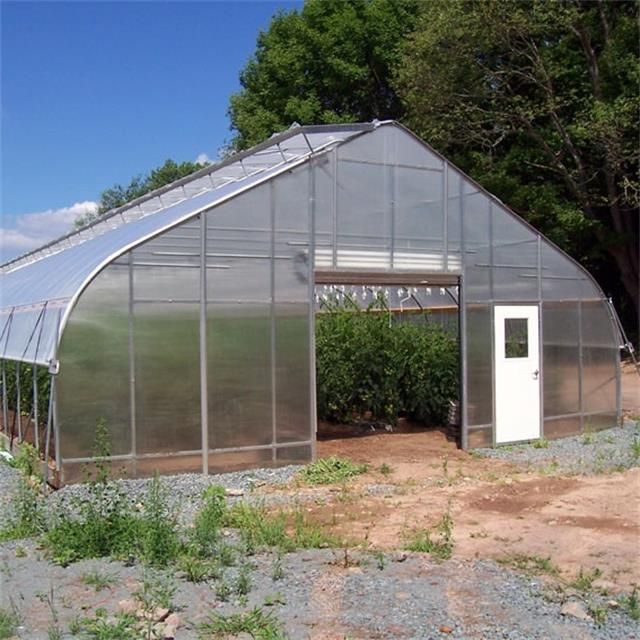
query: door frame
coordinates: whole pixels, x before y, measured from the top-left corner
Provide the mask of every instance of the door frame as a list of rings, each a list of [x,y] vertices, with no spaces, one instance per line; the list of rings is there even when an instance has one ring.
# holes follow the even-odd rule
[[[535,440],[544,438],[544,376],[543,353],[542,314],[542,305],[540,301],[502,301],[498,302],[492,302],[490,306],[490,312],[491,332],[490,332],[492,360],[492,403],[493,407],[492,416],[493,421],[492,436],[492,447],[521,443],[531,442]],[[496,409],[497,395],[496,366],[495,321],[495,311],[496,307],[503,307],[510,306],[537,307],[538,341],[538,361],[539,379],[538,394],[539,418],[539,436],[535,439],[530,439],[508,441],[497,443],[497,413]]]

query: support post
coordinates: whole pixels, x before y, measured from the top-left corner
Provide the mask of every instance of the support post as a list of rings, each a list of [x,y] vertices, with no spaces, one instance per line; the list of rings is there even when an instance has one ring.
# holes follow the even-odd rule
[[[128,276],[129,290],[128,317],[128,329],[129,381],[129,403],[131,442],[130,441],[133,468],[134,474],[137,474],[137,436],[136,413],[136,388],[135,365],[134,334],[134,291],[133,252],[129,252]]]
[[[461,446],[464,451],[468,448],[468,397],[467,382],[468,378],[467,369],[467,307],[466,274],[465,268],[466,264],[465,221],[464,217],[463,182],[460,180],[459,192],[461,252],[461,270],[462,274],[459,287],[460,346],[461,360],[460,364],[461,374],[460,403],[461,402],[460,412],[461,432]]]
[[[20,363],[18,360],[16,363],[16,402],[15,415],[17,420],[18,434],[18,442],[22,442],[22,432],[21,409],[21,401],[20,378]]]
[[[8,435],[8,395],[7,391],[6,368],[6,364],[4,358],[1,365],[2,387],[2,406],[3,428],[4,433]]]
[[[277,436],[276,377],[276,320],[275,297],[275,245],[276,219],[275,186],[272,180],[269,185],[270,219],[270,321],[270,367],[271,389],[271,418],[272,436],[271,440],[272,450],[272,462],[277,461]]]
[[[200,231],[201,237],[200,254],[200,310],[199,325],[200,341],[199,345],[200,351],[200,393],[201,417],[202,474],[209,475],[209,441],[208,418],[208,387],[207,364],[207,260],[206,250],[207,242],[207,234],[206,213],[200,213]]]
[[[51,433],[53,417],[53,405],[54,383],[55,377],[50,374],[50,382],[49,399],[47,417],[47,421],[45,433],[45,483],[48,479],[48,473],[49,467],[48,463],[50,454],[50,449]]]
[[[315,323],[315,224],[316,203],[315,164],[312,159],[309,164],[309,194],[308,217],[309,250],[308,265],[309,300],[309,318],[308,322],[309,330],[309,382],[310,424],[311,460],[316,460],[317,420],[316,379],[316,372]]]
[[[33,408],[34,430],[34,442],[36,450],[39,454],[39,425],[38,402],[38,391],[37,370],[37,366],[34,362],[33,367]]]

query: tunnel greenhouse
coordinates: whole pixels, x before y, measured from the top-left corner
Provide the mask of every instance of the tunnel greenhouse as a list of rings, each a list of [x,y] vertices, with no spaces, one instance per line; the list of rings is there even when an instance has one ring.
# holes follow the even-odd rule
[[[37,446],[52,479],[59,484],[79,479],[83,464],[92,459],[96,424],[103,423],[109,432],[114,469],[133,478],[154,472],[213,471],[308,461],[314,457],[316,434],[314,321],[319,286],[375,286],[420,291],[427,307],[445,290],[455,302],[460,334],[460,444],[464,448],[560,437],[616,425],[620,418],[620,336],[614,309],[592,277],[577,263],[441,155],[395,121],[362,124],[294,126],[260,144],[140,198],[47,245],[2,265],[0,280],[0,356],[2,360],[2,432],[11,441],[28,440]],[[11,383],[26,371],[34,377],[32,387]],[[35,380],[50,379],[46,403]]]

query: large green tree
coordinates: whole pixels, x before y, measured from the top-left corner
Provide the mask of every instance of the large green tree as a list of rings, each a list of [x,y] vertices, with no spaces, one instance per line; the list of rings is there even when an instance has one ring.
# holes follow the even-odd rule
[[[240,74],[241,90],[230,98],[229,116],[235,135],[231,145],[233,149],[243,149],[265,139],[274,132],[287,128],[292,122],[311,124],[362,121],[400,117],[403,109],[390,83],[393,69],[397,63],[399,46],[414,25],[419,4],[418,0],[307,0],[302,10],[276,14],[266,31],[259,33],[256,51]]]
[[[420,135],[450,157],[589,268],[625,314],[629,326],[637,326],[640,281],[638,261],[639,243],[638,119],[639,109],[638,2],[574,1],[450,0],[424,3],[417,27],[404,44],[402,63],[398,66],[396,88],[404,101],[406,122]]]

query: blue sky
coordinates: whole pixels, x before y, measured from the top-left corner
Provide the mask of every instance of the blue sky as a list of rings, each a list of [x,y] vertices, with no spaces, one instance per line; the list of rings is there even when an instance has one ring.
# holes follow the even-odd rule
[[[266,29],[274,12],[301,7],[301,2],[244,0],[197,2],[4,2],[0,4],[1,46],[1,133],[2,173],[0,257],[3,261],[65,232],[75,216],[91,207],[103,189],[161,164],[165,159],[194,160],[202,153],[212,159],[231,134],[226,111],[230,94],[239,89],[238,74],[254,50],[259,29]]]

